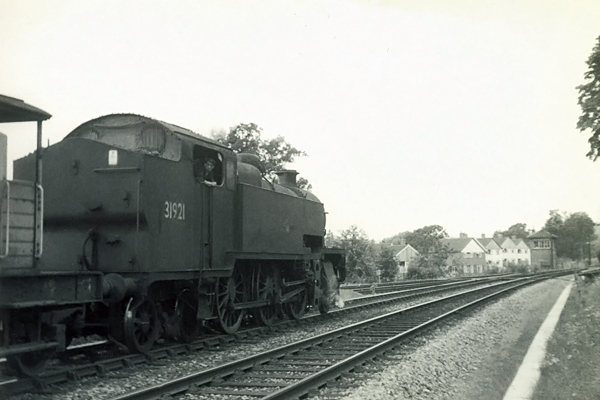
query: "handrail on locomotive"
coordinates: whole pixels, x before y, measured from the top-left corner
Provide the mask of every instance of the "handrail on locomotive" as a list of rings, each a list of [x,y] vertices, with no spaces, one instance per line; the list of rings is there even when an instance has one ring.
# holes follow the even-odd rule
[[[26,103],[19,99],[13,98],[8,96],[0,95],[0,123],[31,122],[37,122],[36,150],[35,153],[36,161],[35,186],[36,190],[34,193],[33,236],[34,250],[32,256],[32,265],[35,265],[36,261],[42,254],[43,216],[43,194],[41,170],[42,170],[42,122],[52,117],[45,111]],[[7,211],[3,211],[4,217],[0,213],[0,241],[3,242],[5,251],[0,258],[6,258],[10,250],[10,187],[11,183],[6,177],[7,149],[3,148],[0,155],[1,170],[3,173],[0,179],[6,187],[6,196],[0,196],[0,210],[4,210],[5,206]]]

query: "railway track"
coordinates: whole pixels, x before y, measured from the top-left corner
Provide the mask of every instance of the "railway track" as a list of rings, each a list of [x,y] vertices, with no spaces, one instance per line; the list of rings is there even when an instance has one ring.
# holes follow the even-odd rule
[[[491,279],[480,279],[434,285],[354,298],[346,301],[346,307],[334,310],[327,314],[309,314],[300,321],[285,320],[271,327],[256,327],[242,330],[235,335],[219,334],[209,335],[190,344],[176,344],[161,346],[145,354],[128,354],[114,355],[115,350],[110,343],[102,342],[71,349],[68,363],[57,361],[50,365],[44,373],[37,377],[19,379],[6,377],[0,381],[0,394],[8,396],[26,392],[45,391],[51,386],[94,376],[100,376],[109,372],[156,362],[186,354],[219,348],[233,343],[269,335],[274,331],[280,331],[291,328],[296,329],[300,326],[306,326],[323,323],[331,319],[340,318],[372,308],[377,308],[398,303],[463,289],[470,286],[490,284]]]
[[[146,400],[186,394],[189,398],[219,395],[228,398],[246,398],[283,399],[296,398],[307,395],[353,371],[372,359],[388,351],[395,350],[406,340],[441,322],[447,321],[476,306],[512,292],[520,288],[551,276],[513,279],[482,288],[470,290],[390,313],[243,359],[202,371],[148,388],[120,395],[114,400]]]
[[[414,280],[390,282],[369,284],[346,284],[342,285],[342,289],[348,289],[363,294],[368,294],[383,293],[414,288],[418,288],[449,284],[450,283],[458,283],[472,281],[508,279],[524,275],[510,274],[495,274],[493,275],[484,275],[473,277],[466,277],[446,279],[432,279]]]

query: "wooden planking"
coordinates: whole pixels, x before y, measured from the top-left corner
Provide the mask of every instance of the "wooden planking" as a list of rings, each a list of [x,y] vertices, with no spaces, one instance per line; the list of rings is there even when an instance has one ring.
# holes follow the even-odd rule
[[[35,198],[35,184],[28,182],[24,182],[10,181],[10,198],[13,199],[31,200],[32,202]]]
[[[18,257],[22,256],[26,256],[33,257],[33,243],[31,242],[23,243],[25,242],[9,242],[9,258],[14,256]]]
[[[31,228],[25,228],[13,227],[11,226],[9,233],[10,242],[23,242],[32,243],[34,236],[34,230]]]
[[[10,229],[17,228],[26,228],[33,229],[34,223],[34,215],[19,214],[15,214],[11,213],[10,218]],[[6,221],[5,220],[6,214],[2,214],[2,221]],[[3,222],[3,227],[6,224]]]
[[[33,214],[35,211],[35,205],[33,199],[22,200],[24,199],[18,199],[10,198],[10,211],[11,215],[16,214]],[[3,208],[3,213],[7,212]]]

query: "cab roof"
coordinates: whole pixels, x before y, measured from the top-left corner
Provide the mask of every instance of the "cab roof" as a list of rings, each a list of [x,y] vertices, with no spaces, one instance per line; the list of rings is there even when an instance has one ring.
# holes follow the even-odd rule
[[[123,113],[121,114],[113,114],[105,115],[83,123],[66,136],[66,138],[80,137],[87,129],[94,128],[120,128],[137,124],[157,124],[163,127],[167,132],[180,139],[190,139],[194,141],[202,141],[225,149],[229,148],[215,140],[198,134],[188,129],[158,120],[140,115],[131,113]]]
[[[43,121],[51,118],[52,115],[36,107],[30,105],[19,99],[3,95],[0,94],[0,123],[20,122],[39,121]]]

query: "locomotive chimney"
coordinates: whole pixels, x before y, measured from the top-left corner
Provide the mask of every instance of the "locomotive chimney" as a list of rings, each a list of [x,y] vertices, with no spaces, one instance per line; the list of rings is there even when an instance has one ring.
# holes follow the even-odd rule
[[[278,176],[279,182],[279,184],[286,186],[289,186],[296,187],[296,176],[298,172],[294,170],[280,170],[282,171],[277,171],[274,173]]]

